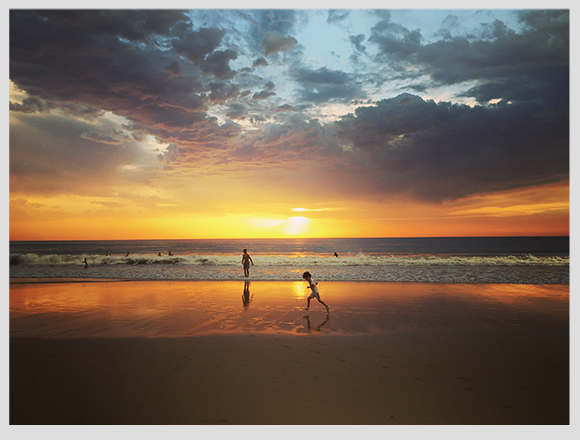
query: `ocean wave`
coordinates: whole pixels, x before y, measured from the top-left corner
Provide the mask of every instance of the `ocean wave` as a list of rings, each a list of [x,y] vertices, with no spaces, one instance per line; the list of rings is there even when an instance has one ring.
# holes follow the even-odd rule
[[[318,281],[363,281],[386,282],[442,283],[467,283],[471,284],[486,283],[535,284],[569,284],[569,266],[437,266],[433,265],[429,266],[328,266],[265,266],[260,264],[252,267],[249,278],[254,281],[302,281],[302,272],[309,269]],[[16,265],[10,267],[10,279],[20,279],[96,280],[100,279],[115,280],[177,280],[200,281],[232,281],[245,279],[241,266],[225,266],[173,264],[169,265],[149,264],[108,264],[83,266],[75,264],[45,265],[40,264]]]
[[[255,264],[263,266],[284,267],[332,267],[371,266],[375,267],[388,266],[447,266],[451,267],[478,266],[569,266],[569,256],[536,256],[532,255],[486,256],[371,256],[360,253],[355,255],[348,255],[339,257],[303,256],[265,256],[253,257]],[[240,265],[242,259],[238,256],[204,255],[169,256],[133,255],[125,257],[117,256],[59,254],[44,255],[28,254],[10,254],[10,265],[82,265],[85,257],[89,265],[165,265],[210,266],[231,267]]]

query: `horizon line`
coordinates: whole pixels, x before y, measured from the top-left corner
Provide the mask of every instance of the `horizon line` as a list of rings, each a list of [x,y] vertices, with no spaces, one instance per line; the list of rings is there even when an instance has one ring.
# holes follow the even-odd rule
[[[421,239],[444,238],[536,238],[543,238],[566,237],[570,238],[570,233],[566,234],[546,235],[477,235],[455,236],[418,236],[414,237],[404,236],[391,236],[363,237],[359,236],[347,237],[259,237],[237,238],[147,238],[119,239],[27,239],[9,239],[9,242],[54,241],[152,241],[171,240],[175,241],[200,240],[280,240],[305,239],[316,240],[325,239],[329,240],[338,239]]]

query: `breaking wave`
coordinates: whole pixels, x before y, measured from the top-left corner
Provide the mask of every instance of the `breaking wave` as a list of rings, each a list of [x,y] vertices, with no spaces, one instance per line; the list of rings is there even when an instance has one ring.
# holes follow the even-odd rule
[[[262,266],[308,267],[325,266],[336,268],[345,267],[368,266],[378,267],[385,266],[454,266],[544,266],[557,267],[569,265],[569,256],[544,256],[540,257],[531,255],[518,256],[371,256],[360,253],[352,256],[331,257],[309,256],[263,256],[253,257],[255,264]],[[205,266],[222,266],[226,267],[239,266],[242,261],[239,256],[202,255],[170,256],[132,255],[127,257],[94,255],[40,255],[30,254],[10,254],[10,265],[82,265],[85,258],[90,265],[170,265]]]

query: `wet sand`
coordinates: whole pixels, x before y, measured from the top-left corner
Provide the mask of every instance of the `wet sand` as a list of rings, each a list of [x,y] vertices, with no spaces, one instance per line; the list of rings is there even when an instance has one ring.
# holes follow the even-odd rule
[[[569,286],[416,284],[320,282],[321,298],[331,306],[330,316],[314,301],[309,312],[303,310],[308,293],[304,282],[252,282],[246,289],[244,282],[115,282],[10,284],[10,424],[136,424],[369,425],[446,425],[469,424],[494,425],[564,425],[569,424]]]

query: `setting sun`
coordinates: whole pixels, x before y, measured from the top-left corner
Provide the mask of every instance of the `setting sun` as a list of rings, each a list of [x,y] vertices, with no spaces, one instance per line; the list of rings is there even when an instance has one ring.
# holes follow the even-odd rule
[[[298,235],[303,233],[307,230],[307,226],[310,221],[308,218],[300,216],[296,216],[288,219],[284,230],[287,234],[292,235]]]

